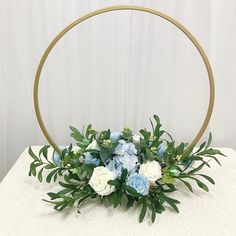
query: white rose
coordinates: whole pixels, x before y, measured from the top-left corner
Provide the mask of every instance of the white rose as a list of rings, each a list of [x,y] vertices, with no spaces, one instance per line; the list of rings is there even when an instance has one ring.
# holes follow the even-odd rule
[[[98,145],[96,140],[93,140],[92,143],[90,143],[87,147],[87,149],[91,149],[95,150],[100,151],[100,147]]]
[[[110,180],[114,180],[115,178],[114,174],[111,171],[104,167],[100,166],[95,168],[94,169],[93,173],[89,181],[89,185],[94,189],[96,193],[102,196],[108,195],[112,193],[115,189],[115,187],[108,184],[107,182]]]
[[[160,164],[156,161],[148,161],[145,163],[140,165],[139,173],[143,175],[152,183],[156,181],[158,179],[162,177],[161,172],[161,168]]]
[[[140,141],[140,136],[136,134],[135,133],[132,137],[134,142],[139,143]]]

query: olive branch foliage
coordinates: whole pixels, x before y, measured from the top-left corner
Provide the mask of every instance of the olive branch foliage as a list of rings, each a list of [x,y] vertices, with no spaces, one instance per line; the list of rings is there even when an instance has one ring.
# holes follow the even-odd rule
[[[82,133],[73,127],[70,127],[71,133],[71,137],[76,141],[76,145],[80,148],[74,152],[72,144],[61,152],[61,163],[59,167],[49,157],[49,150],[50,146],[47,145],[40,149],[37,156],[30,146],[28,151],[33,160],[30,166],[29,175],[37,177],[41,183],[46,175],[46,182],[48,183],[57,181],[61,187],[60,192],[51,192],[47,193],[51,200],[42,199],[54,205],[54,209],[58,211],[72,207],[76,204],[79,214],[82,205],[90,199],[99,198],[102,203],[110,204],[115,208],[121,205],[125,204],[127,208],[133,207],[136,203],[140,208],[139,222],[142,222],[149,208],[151,215],[151,221],[154,222],[157,214],[161,214],[168,204],[174,211],[179,212],[178,207],[179,201],[170,197],[170,193],[177,190],[175,183],[179,181],[191,192],[193,192],[192,182],[196,182],[197,186],[207,192],[209,191],[208,187],[203,179],[211,184],[215,184],[214,180],[210,177],[204,174],[199,173],[204,166],[210,167],[209,160],[214,160],[221,165],[216,155],[225,156],[220,151],[210,147],[212,139],[212,135],[210,134],[207,142],[202,143],[198,148],[192,147],[186,150],[187,144],[183,143],[177,145],[169,133],[161,129],[161,125],[159,117],[154,114],[154,122],[150,119],[152,131],[144,129],[140,130],[141,137],[140,142],[134,144],[138,152],[137,155],[140,163],[144,163],[149,160],[157,160],[160,164],[162,168],[162,178],[158,180],[149,188],[149,194],[144,196],[131,187],[126,184],[126,180],[128,173],[126,169],[123,170],[121,178],[108,181],[108,184],[115,186],[115,191],[107,196],[99,196],[88,183],[93,172],[94,166],[81,161],[85,152],[90,152],[92,156],[100,159],[100,165],[104,166],[108,159],[112,159],[114,150],[118,143],[117,141],[106,142],[110,137],[111,130],[95,131],[90,124]],[[130,129],[125,128],[122,133],[122,139],[133,143],[133,134]],[[100,147],[100,151],[89,149],[86,147],[95,139]],[[162,157],[158,156],[156,151],[164,142],[167,147]],[[170,170],[178,170],[178,175],[174,174]],[[192,165],[194,161],[194,168]]]

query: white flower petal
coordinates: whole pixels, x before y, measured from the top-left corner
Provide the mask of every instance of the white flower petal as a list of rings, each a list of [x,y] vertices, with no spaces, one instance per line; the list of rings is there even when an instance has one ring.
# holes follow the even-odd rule
[[[154,182],[160,178],[162,177],[161,172],[161,168],[160,164],[156,161],[147,161],[147,162],[140,165],[139,173],[145,176],[149,181],[153,183]]]
[[[93,140],[92,143],[89,144],[86,149],[89,149],[96,150],[100,151],[100,147],[98,145],[96,140]]]
[[[94,169],[93,173],[89,181],[89,185],[93,188],[95,192],[102,196],[108,195],[114,191],[115,189],[115,187],[108,184],[107,182],[110,180],[114,180],[114,178],[115,178],[113,173],[105,167],[100,166],[95,168]]]

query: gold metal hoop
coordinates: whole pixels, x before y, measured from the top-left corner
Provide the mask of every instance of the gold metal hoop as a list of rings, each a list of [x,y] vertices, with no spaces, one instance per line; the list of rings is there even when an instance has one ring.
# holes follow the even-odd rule
[[[40,112],[39,105],[38,91],[39,85],[40,76],[45,62],[48,56],[52,49],[61,38],[69,31],[74,27],[85,20],[97,15],[108,12],[120,10],[132,10],[146,12],[160,17],[166,20],[171,23],[182,31],[190,40],[194,45],[198,51],[204,62],[208,75],[209,82],[210,94],[207,112],[205,118],[201,127],[196,136],[186,149],[187,150],[197,143],[200,139],[204,133],[209,123],[212,114],[214,103],[215,96],[214,81],[212,70],[208,59],[203,49],[199,43],[191,33],[181,24],[174,19],[158,11],[152,9],[139,6],[125,5],[121,5],[119,6],[113,6],[100,9],[92,12],[83,16],[70,24],[59,33],[52,41],[47,48],[42,57],[38,66],[35,78],[34,87],[34,102],[35,110],[38,122],[43,133],[50,145],[60,154],[61,154],[60,148],[58,147],[49,134],[45,126]]]

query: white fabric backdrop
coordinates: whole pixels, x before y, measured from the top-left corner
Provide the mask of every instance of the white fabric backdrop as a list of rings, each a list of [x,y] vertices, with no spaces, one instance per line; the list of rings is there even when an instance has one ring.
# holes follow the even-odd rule
[[[43,71],[40,86],[40,101],[42,113],[47,127],[58,144],[66,144],[70,142],[68,124],[82,128],[84,124],[93,123],[94,127],[100,129],[109,127],[113,130],[118,130],[127,125],[137,131],[144,126],[149,127],[148,118],[155,114],[160,115],[164,128],[172,133],[176,140],[190,142],[200,127],[206,111],[209,91],[206,71],[196,50],[181,32],[168,23],[161,19],[146,13],[125,11],[103,14],[92,18],[74,29],[57,45],[50,55]],[[213,132],[214,145],[236,148],[236,136],[235,129],[236,111],[235,107],[236,91],[235,69],[236,37],[236,2],[232,0],[167,0],[163,1],[155,0],[136,1],[120,0],[103,1],[99,0],[20,0],[0,0],[0,151],[0,179],[5,175],[26,146],[46,143],[35,118],[32,95],[34,76],[40,57],[54,36],[67,25],[84,14],[102,7],[120,4],[128,4],[141,5],[161,11],[173,17],[187,27],[199,41],[208,55],[214,71],[216,86],[216,103],[211,123],[206,133]]]

